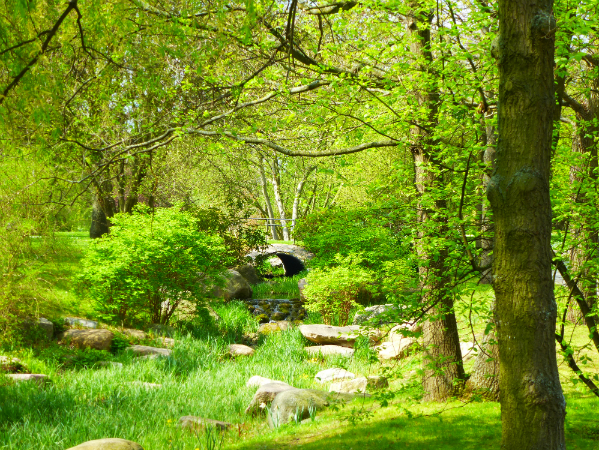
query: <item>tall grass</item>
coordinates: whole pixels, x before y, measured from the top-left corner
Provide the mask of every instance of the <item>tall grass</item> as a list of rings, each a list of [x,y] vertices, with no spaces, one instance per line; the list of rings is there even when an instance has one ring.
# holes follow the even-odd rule
[[[298,286],[298,281],[306,276],[306,272],[301,273],[291,277],[278,277],[262,283],[257,284],[253,286],[253,297],[257,299],[270,298],[276,299],[293,298],[299,298],[300,294]]]

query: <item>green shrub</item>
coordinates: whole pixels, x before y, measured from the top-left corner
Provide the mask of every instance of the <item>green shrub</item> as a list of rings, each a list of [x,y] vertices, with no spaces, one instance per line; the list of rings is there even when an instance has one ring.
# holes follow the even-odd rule
[[[344,257],[337,255],[334,260],[337,265],[332,267],[316,268],[309,272],[307,276],[307,285],[303,293],[305,297],[305,307],[310,312],[317,312],[321,314],[325,324],[332,324],[333,320],[337,318],[339,325],[347,325],[350,313],[358,304],[359,296],[366,291],[372,294],[377,292],[374,283],[374,275],[372,271],[362,266],[363,258],[359,255],[351,255]]]
[[[410,252],[410,238],[390,228],[388,219],[378,216],[375,212],[368,209],[355,210],[333,209],[316,212],[310,215],[297,225],[295,232],[297,238],[302,239],[306,248],[315,254],[315,258],[310,262],[310,267],[325,267],[337,264],[336,255],[347,256],[353,254],[361,254],[363,258],[361,265],[376,271],[381,271],[384,262],[406,257]]]
[[[178,305],[183,302],[202,303],[208,289],[216,283],[217,275],[223,271],[228,261],[222,237],[198,232],[198,221],[190,214],[175,208],[158,208],[154,210],[140,205],[132,214],[118,214],[111,218],[113,225],[110,233],[90,243],[82,263],[81,284],[91,297],[99,318],[109,322],[130,325],[153,323],[167,324]]]

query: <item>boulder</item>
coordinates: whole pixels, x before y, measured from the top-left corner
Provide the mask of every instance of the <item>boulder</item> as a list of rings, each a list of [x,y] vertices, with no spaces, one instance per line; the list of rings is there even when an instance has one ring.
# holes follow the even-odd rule
[[[47,340],[52,340],[54,333],[54,324],[50,321],[42,317],[38,319],[38,326],[45,334]]]
[[[268,407],[277,395],[288,390],[297,389],[282,382],[273,382],[271,383],[264,384],[259,387],[249,405],[245,410],[246,414],[252,414],[263,410]]]
[[[143,340],[147,338],[147,334],[144,331],[135,329],[127,329],[122,329],[122,333],[127,336],[131,338],[139,340]]]
[[[98,322],[86,319],[73,317],[65,317],[64,320],[71,326],[77,326],[85,328],[96,329],[98,326]]]
[[[368,335],[370,340],[374,343],[380,342],[383,333],[379,330],[368,330],[356,325],[341,327],[319,324],[313,325],[300,325],[299,329],[305,338],[312,342],[319,344],[330,344],[343,346],[352,348],[357,338],[363,334]]]
[[[330,395],[326,392],[310,389],[291,389],[280,393],[274,399],[271,405],[270,412],[268,419],[269,427],[276,428],[295,419],[299,421],[310,417],[310,411],[318,411],[329,405],[328,396]]]
[[[9,372],[20,371],[23,367],[22,361],[19,359],[6,356],[0,356],[0,370],[5,372]]]
[[[192,431],[199,431],[203,429],[207,426],[211,426],[220,430],[224,431],[230,428],[232,424],[225,422],[212,419],[203,418],[195,416],[184,416],[179,419],[179,424],[182,428],[191,430]]]
[[[341,368],[330,368],[320,372],[315,375],[315,380],[320,383],[324,383],[330,381],[340,380],[345,379],[355,379],[356,375]]]
[[[248,346],[241,344],[231,344],[229,347],[229,351],[230,355],[234,357],[241,356],[250,356],[254,354],[254,349]]]
[[[150,356],[163,357],[167,357],[171,356],[172,350],[163,348],[159,348],[148,346],[138,345],[134,345],[126,349],[136,354],[136,356]]]
[[[37,384],[42,384],[49,381],[48,375],[43,374],[8,374],[5,376],[14,381],[19,382],[29,381],[39,383]]]
[[[154,335],[157,336],[171,337],[174,336],[176,330],[172,327],[167,325],[161,324],[154,324],[149,327],[149,332]]]
[[[374,348],[378,353],[379,359],[383,360],[400,359],[409,355],[410,350],[416,345],[416,339],[409,337],[405,338],[397,338],[390,342],[385,342]]]
[[[368,381],[366,377],[358,377],[358,378],[339,381],[331,384],[329,390],[330,392],[345,393],[365,393],[368,385]]]
[[[114,334],[108,330],[104,329],[89,329],[85,330],[75,329],[71,329],[64,332],[59,338],[63,341],[68,341],[73,345],[80,348],[90,348],[100,350],[110,350]]]
[[[246,387],[259,387],[266,384],[275,383],[286,385],[288,384],[286,383],[281,381],[273,380],[260,376],[253,376],[246,382]]]
[[[324,356],[335,355],[340,355],[350,357],[354,355],[354,349],[346,347],[335,345],[325,345],[321,346],[304,347],[306,352],[311,355],[320,355]]]
[[[259,334],[267,335],[272,333],[286,330],[290,329],[292,325],[289,321],[276,321],[278,322],[273,322],[261,324],[258,329]]]
[[[108,439],[103,439],[88,441],[74,447],[70,448],[66,450],[144,450],[142,446],[132,441],[122,439],[114,438],[110,438]]]
[[[383,389],[389,387],[389,383],[387,377],[383,376],[372,375],[367,377],[367,388],[374,389]]]
[[[250,264],[239,266],[234,269],[236,271],[251,285],[259,283],[261,281],[254,266]]]
[[[226,301],[234,299],[247,299],[252,297],[252,289],[250,285],[242,275],[235,270],[230,269],[222,276],[224,285],[215,288],[214,293],[215,297],[221,297]]]

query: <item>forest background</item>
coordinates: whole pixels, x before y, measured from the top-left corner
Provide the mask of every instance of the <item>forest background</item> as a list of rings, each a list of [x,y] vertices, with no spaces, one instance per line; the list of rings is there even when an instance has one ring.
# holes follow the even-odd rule
[[[496,4],[484,2],[374,2],[302,3],[294,0],[289,4],[250,1],[242,4],[181,2],[5,2],[1,20],[1,163],[2,317],[6,323],[52,302],[30,268],[40,262],[31,256],[32,236],[84,229],[93,215],[92,233],[103,234],[115,213],[131,213],[138,202],[161,208],[181,204],[216,209],[233,224],[254,217],[279,219],[267,229],[273,239],[293,239],[296,225],[332,215],[343,237],[348,219],[390,229],[419,269],[420,302],[432,319],[423,336],[431,343],[453,341],[451,323],[453,297],[463,294],[469,280],[490,283],[495,221],[486,194],[495,166],[498,131],[499,59],[507,48],[498,38],[501,21]],[[554,99],[548,109],[553,119],[548,178],[552,220],[553,277],[561,273],[569,288],[557,293],[559,322],[581,316],[597,349],[598,209],[598,4],[591,2],[556,1],[542,38],[552,39]],[[460,365],[447,365],[445,382],[432,371],[431,399],[442,399],[452,394],[452,379],[462,377]],[[453,357],[457,342],[444,354],[434,353],[433,358]],[[532,199],[531,210],[540,206]]]

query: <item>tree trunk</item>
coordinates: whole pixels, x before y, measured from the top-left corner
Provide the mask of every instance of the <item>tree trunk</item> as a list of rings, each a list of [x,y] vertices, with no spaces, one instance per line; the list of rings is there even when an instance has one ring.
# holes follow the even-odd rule
[[[420,74],[424,78],[415,93],[418,104],[428,110],[427,117],[423,120],[425,127],[411,127],[411,148],[415,171],[415,187],[419,198],[417,219],[419,226],[417,250],[419,257],[423,263],[419,269],[424,303],[428,305],[435,305],[430,311],[423,327],[423,337],[425,349],[423,386],[426,392],[425,400],[441,401],[458,393],[465,378],[458,332],[452,298],[446,288],[449,281],[446,263],[447,249],[438,249],[437,254],[430,253],[430,244],[424,243],[428,237],[427,230],[435,222],[436,233],[444,236],[447,231],[447,205],[445,199],[434,199],[434,210],[428,209],[424,200],[443,180],[431,170],[431,153],[435,148],[433,138],[425,129],[433,129],[437,121],[437,111],[439,100],[438,86],[430,78],[429,70],[433,61],[430,28],[433,14],[425,9],[408,14],[406,22],[407,30],[411,36],[411,52],[418,62]]]
[[[280,177],[279,166],[278,162],[277,157],[274,157],[271,167],[272,169],[272,181],[274,192],[275,199],[279,212],[281,228],[282,228],[283,239],[287,241],[291,240],[290,239],[289,232],[287,225],[285,208],[281,194]]]
[[[106,215],[100,206],[98,200],[94,196],[93,207],[92,205],[91,224],[89,234],[92,239],[98,238],[105,234],[109,233],[109,224]]]
[[[554,102],[553,65],[555,20],[552,16],[552,0],[501,0],[499,4],[500,31],[499,36],[499,82],[497,167],[488,186],[487,194],[494,212],[495,237],[493,270],[500,363],[500,393],[503,449],[565,449],[564,433],[565,403],[558,374],[555,341],[557,307],[554,296],[551,268],[551,212],[549,182]]]
[[[304,186],[307,180],[310,175],[316,168],[316,166],[310,167],[296,187],[292,211],[292,222],[291,227],[292,235],[295,228],[296,222],[298,218],[299,203],[301,198]]]
[[[261,156],[260,159],[259,167],[261,178],[261,184],[263,195],[265,199],[266,207],[268,214],[268,218],[270,219],[274,218],[273,210],[267,186],[267,182],[265,173],[264,168],[264,157]],[[276,224],[271,221],[272,220],[267,220],[267,225],[269,228],[271,233],[272,239],[277,240],[279,239],[279,235]]]
[[[496,329],[495,323],[492,322],[488,334],[484,336],[483,341],[479,343],[479,351],[477,355],[471,375],[466,384],[466,391],[470,393],[475,394],[487,399],[497,401],[500,395],[499,384],[499,359]],[[495,313],[495,301],[491,307],[492,317]]]

